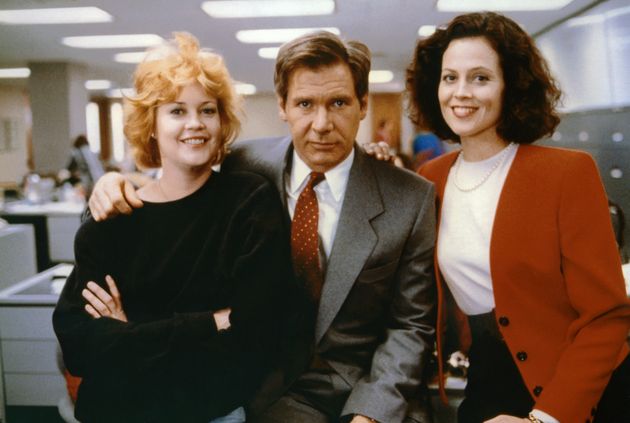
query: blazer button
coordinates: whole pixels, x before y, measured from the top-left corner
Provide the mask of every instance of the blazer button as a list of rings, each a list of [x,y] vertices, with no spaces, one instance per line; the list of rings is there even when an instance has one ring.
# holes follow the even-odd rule
[[[499,316],[498,322],[500,326],[504,326],[504,327],[509,325],[510,323],[509,318],[505,316],[501,316],[500,318]]]
[[[516,358],[520,361],[526,361],[528,356],[526,352],[522,351],[521,351],[516,354]]]
[[[533,390],[533,392],[535,396],[539,396],[543,390],[544,389],[540,386],[536,386]]]

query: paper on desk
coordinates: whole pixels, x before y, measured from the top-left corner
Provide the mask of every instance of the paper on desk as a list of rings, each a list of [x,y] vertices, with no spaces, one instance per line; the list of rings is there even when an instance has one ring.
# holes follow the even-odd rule
[[[65,285],[67,279],[63,278],[65,279],[53,279],[51,283],[51,289],[52,293],[56,295],[60,295]]]
[[[72,271],[74,266],[71,264],[62,264],[57,266],[57,267],[53,273],[51,284],[51,289],[54,294],[59,295],[62,291],[68,277]]]
[[[74,267],[74,265],[70,264],[61,264],[59,265],[58,265],[53,274],[53,278],[67,278],[70,274]]]

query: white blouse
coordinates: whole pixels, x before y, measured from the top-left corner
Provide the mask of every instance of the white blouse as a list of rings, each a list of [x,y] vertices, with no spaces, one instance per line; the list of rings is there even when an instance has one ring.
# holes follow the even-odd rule
[[[445,189],[441,210],[441,217],[437,248],[437,254],[440,270],[455,300],[462,311],[468,315],[475,315],[489,312],[495,307],[489,257],[492,228],[499,198],[506,178],[518,149],[518,144],[511,144],[503,150],[484,161],[468,162],[460,155],[450,170]]]

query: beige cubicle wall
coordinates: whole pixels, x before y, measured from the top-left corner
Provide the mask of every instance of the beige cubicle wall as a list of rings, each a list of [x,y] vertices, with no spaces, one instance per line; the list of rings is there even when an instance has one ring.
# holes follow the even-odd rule
[[[4,209],[0,214],[0,216],[12,223],[32,223],[35,227],[35,235],[37,254],[37,265],[38,271],[42,271],[54,264],[62,262],[74,263],[74,237],[81,223],[81,216],[85,207],[83,203],[67,202],[51,202],[43,204],[30,204],[26,202],[6,203]]]
[[[58,344],[52,326],[52,314],[58,299],[58,294],[62,283],[57,285],[69,272],[72,266],[58,265],[1,291],[0,292],[0,357],[2,365],[2,380],[4,380],[4,396],[2,406],[57,406],[60,400],[66,396],[66,384],[58,363]]]

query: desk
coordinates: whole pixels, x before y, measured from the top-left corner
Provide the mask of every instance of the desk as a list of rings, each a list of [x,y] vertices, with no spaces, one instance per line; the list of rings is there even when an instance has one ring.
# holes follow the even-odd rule
[[[84,203],[68,202],[53,202],[40,205],[35,205],[20,201],[21,202],[5,203],[1,216],[10,223],[19,224],[32,224],[35,229],[37,260],[37,271],[42,271],[59,262],[74,262],[74,237],[81,223],[81,216],[85,207]]]
[[[72,266],[58,265],[1,291],[0,292],[0,341],[2,377],[4,381],[4,395],[3,402],[8,406],[57,406],[58,402],[66,393],[65,380],[59,368],[58,359],[58,344],[52,326],[52,315],[61,288],[64,282],[63,276],[68,274]],[[56,275],[62,275],[62,279],[55,279]]]
[[[0,290],[34,275],[37,273],[36,266],[36,254],[34,229],[32,225],[9,225],[0,229]]]
[[[429,389],[434,421],[438,423],[443,422],[457,422],[457,410],[464,398],[464,391],[466,384],[466,379],[464,378],[448,376],[445,382],[445,388],[448,399],[448,404],[443,404],[440,398],[438,388],[437,382],[428,384]]]

